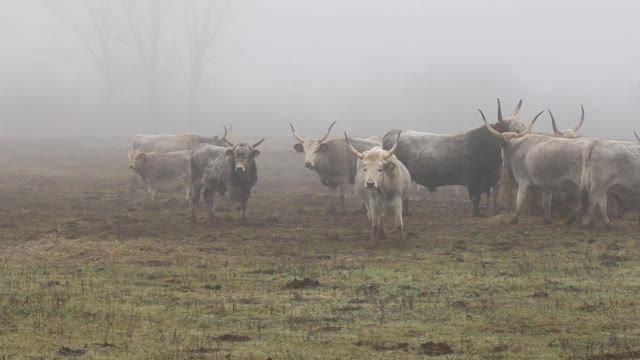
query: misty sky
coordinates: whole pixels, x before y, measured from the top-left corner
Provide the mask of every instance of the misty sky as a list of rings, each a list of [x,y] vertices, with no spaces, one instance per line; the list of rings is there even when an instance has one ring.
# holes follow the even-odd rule
[[[381,135],[396,127],[435,132],[453,132],[482,124],[476,108],[480,107],[495,119],[495,98],[500,96],[508,113],[520,97],[524,99],[522,118],[528,122],[534,113],[551,107],[561,128],[573,127],[578,118],[580,103],[585,105],[586,117],[583,134],[604,138],[632,139],[632,130],[640,128],[637,101],[640,97],[640,23],[640,1],[476,1],[266,0],[218,2],[211,9],[222,18],[210,49],[209,64],[201,82],[194,112],[189,112],[187,74],[189,32],[186,25],[190,5],[203,11],[207,1],[170,1],[162,16],[158,45],[157,94],[152,102],[138,51],[131,44],[131,18],[144,31],[148,26],[147,0],[0,0],[0,138],[41,137],[127,137],[137,133],[164,133],[194,131],[208,135],[220,133],[223,124],[233,123],[235,134],[274,136],[289,136],[288,120],[305,136],[319,136],[332,120],[340,120],[335,136],[345,130],[361,136]],[[112,97],[105,100],[104,80],[96,66],[82,59],[89,55],[74,26],[93,44],[97,42],[86,3],[97,9],[107,8],[113,34],[110,43]],[[537,131],[551,131],[547,114],[538,122]]]

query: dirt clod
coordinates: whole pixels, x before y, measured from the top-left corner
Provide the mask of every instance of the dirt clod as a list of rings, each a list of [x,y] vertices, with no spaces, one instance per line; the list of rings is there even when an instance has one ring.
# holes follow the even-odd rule
[[[80,356],[85,354],[87,350],[81,349],[73,349],[63,346],[58,349],[56,353],[59,355],[64,356]]]
[[[315,288],[320,286],[320,284],[318,280],[314,280],[309,278],[305,278],[301,280],[294,278],[294,279],[286,284],[285,288],[290,289],[300,289]]]
[[[612,353],[608,353],[596,355],[589,356],[587,360],[623,360],[640,359],[640,351],[627,351],[629,352]]]
[[[532,298],[547,298],[549,297],[548,293],[547,293],[543,291],[537,291],[527,297]]]
[[[222,288],[223,287],[219,284],[214,285],[210,284],[205,284],[207,285],[203,285],[202,288],[208,290],[221,290]]]
[[[252,338],[248,336],[244,335],[230,334],[227,333],[213,338],[215,340],[229,342],[247,342],[252,340]]]
[[[452,346],[445,342],[441,342],[437,343],[431,341],[420,344],[420,346],[424,354],[432,356],[437,355],[445,355],[450,354],[454,352]]]

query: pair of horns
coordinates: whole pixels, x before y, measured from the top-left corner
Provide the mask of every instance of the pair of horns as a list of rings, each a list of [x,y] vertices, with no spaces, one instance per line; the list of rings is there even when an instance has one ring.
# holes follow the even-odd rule
[[[326,133],[323,137],[318,140],[320,144],[321,143],[324,142],[328,137],[332,128],[337,122],[338,121],[334,121],[329,127]],[[292,130],[294,136],[299,143],[304,143],[305,140],[297,134],[295,130],[293,125],[290,123],[289,123]]]
[[[509,118],[512,118],[517,116],[521,108],[522,103],[522,99],[520,99],[517,105],[510,115],[509,114]],[[502,113],[501,105],[500,100],[501,99],[497,98],[498,108],[498,122],[503,122],[504,120]]]
[[[479,109],[478,109],[487,128],[492,134],[501,138],[503,137],[503,134],[502,134],[494,129],[488,122],[483,112]],[[545,111],[542,111],[537,114],[531,122],[526,131],[519,134],[518,133],[518,137],[524,136],[525,135],[531,133],[532,130],[535,123],[539,117]]]
[[[396,142],[390,150],[384,155],[383,156],[383,160],[386,160],[392,156],[393,156],[397,149],[398,145],[400,141],[400,138],[402,131],[400,130],[399,129]],[[351,151],[357,158],[362,159],[364,158],[364,155],[355,149],[351,143],[348,136],[346,132],[344,134],[346,142],[348,145]]]
[[[577,132],[581,127],[583,125],[584,119],[585,114],[583,105],[581,105],[581,116],[576,126],[573,130],[574,133],[578,133]],[[553,115],[551,111],[548,109],[549,114],[551,118],[552,124],[553,129],[555,134],[560,135],[561,133],[558,129]]]
[[[230,146],[232,147],[236,145],[227,139],[228,131],[226,126],[224,126],[224,130],[225,130],[222,140]],[[251,145],[254,149],[255,148],[261,144],[265,139],[266,138],[264,138],[259,141]]]

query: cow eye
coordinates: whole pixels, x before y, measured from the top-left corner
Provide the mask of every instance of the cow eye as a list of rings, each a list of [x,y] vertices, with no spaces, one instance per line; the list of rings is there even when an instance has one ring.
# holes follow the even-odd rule
[[[366,172],[367,170],[368,169],[364,168],[363,171]]]

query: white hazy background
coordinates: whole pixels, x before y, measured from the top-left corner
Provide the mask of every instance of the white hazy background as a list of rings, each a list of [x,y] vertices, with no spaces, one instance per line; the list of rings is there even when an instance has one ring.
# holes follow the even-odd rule
[[[56,139],[130,137],[137,133],[171,133],[193,131],[206,135],[221,134],[223,124],[232,123],[237,136],[289,136],[288,120],[305,136],[319,136],[332,120],[340,120],[335,136],[343,130],[360,135],[382,135],[391,127],[436,132],[453,132],[482,124],[476,108],[480,107],[495,119],[495,97],[503,99],[504,111],[509,113],[519,98],[524,98],[522,118],[528,122],[536,112],[551,108],[562,128],[573,127],[579,116],[579,104],[585,104],[586,119],[582,134],[604,138],[631,139],[634,128],[640,130],[639,106],[640,92],[640,1],[514,0],[241,0],[235,1],[171,0],[0,0],[0,139]],[[547,114],[538,122],[537,131],[551,131]]]

